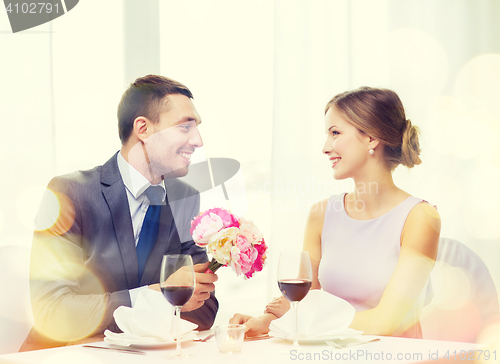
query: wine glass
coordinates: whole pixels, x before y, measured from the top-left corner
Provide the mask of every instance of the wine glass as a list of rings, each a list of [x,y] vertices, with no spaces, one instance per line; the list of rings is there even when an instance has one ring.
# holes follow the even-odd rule
[[[192,356],[186,353],[181,350],[180,329],[180,312],[183,305],[187,303],[193,294],[195,285],[195,277],[191,255],[176,254],[174,255],[164,255],[162,261],[160,277],[160,287],[164,296],[175,308],[175,315],[177,342],[175,353],[168,356],[169,359],[185,359]]]
[[[283,295],[291,302],[291,306],[294,324],[293,325],[293,345],[295,348],[299,347],[298,341],[297,328],[297,308],[298,302],[302,300],[308,293],[312,283],[312,269],[309,254],[307,251],[300,251],[293,252],[282,252],[280,255],[278,267],[278,285]]]

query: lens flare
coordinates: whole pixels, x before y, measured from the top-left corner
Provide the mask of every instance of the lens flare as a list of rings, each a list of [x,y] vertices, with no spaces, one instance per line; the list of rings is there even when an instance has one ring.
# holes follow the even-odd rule
[[[460,71],[456,79],[454,90],[454,97],[467,96],[475,98],[490,112],[494,113],[500,117],[500,103],[497,101],[500,100],[500,89],[498,86],[500,83],[500,54],[484,54],[473,59],[466,64]]]
[[[489,144],[494,141],[492,140],[488,144],[488,130],[481,120],[478,120],[476,115],[466,114],[451,114],[446,120],[448,124],[445,134],[445,143],[448,153],[462,159],[472,159],[484,154],[484,148],[495,144]]]
[[[469,97],[463,97],[456,99],[447,97],[443,97],[434,101],[431,111],[431,115],[428,121],[429,134],[433,149],[443,153],[450,154],[462,159],[468,159],[479,158],[483,161],[494,158],[494,154],[498,147],[497,141],[500,136],[500,118],[490,112],[476,99]]]
[[[28,276],[30,255],[27,247],[13,244],[13,245],[0,246],[0,274],[4,277],[9,277],[1,282],[1,290],[3,294],[0,300],[0,320],[3,316],[7,320],[15,321],[21,323],[28,321],[31,315],[30,313],[31,309],[29,299],[29,281]]]
[[[452,266],[442,261],[437,261],[431,276],[431,281],[434,294],[431,302],[423,308],[421,321],[424,337],[426,339],[432,339],[456,341],[470,342],[474,342],[483,324],[480,311],[478,306],[473,299],[476,289],[474,281],[470,273],[464,269]]]
[[[459,211],[461,204],[461,190],[456,180],[449,176],[444,174],[436,174],[429,178],[428,183],[428,200],[436,204],[439,210],[429,209],[429,213],[433,213],[435,216],[438,212],[443,218],[451,216]]]
[[[393,89],[400,90],[404,93],[409,93],[418,105],[426,104],[442,93],[447,82],[449,70],[448,59],[440,43],[433,37],[429,34],[417,29],[399,29],[390,33],[387,39],[388,65],[390,80]]]
[[[44,192],[44,187],[38,186],[30,186],[23,191],[19,196],[17,200],[16,206],[16,210],[18,218],[24,226],[28,229],[32,231],[33,229],[33,222],[35,218],[37,210],[37,203],[33,203],[40,201]]]
[[[466,342],[474,342],[477,334],[480,330],[481,322],[481,317],[477,308],[471,302],[464,302],[461,307],[453,308],[442,308],[432,303],[425,307],[422,313],[421,323],[424,339],[439,340]]]
[[[58,262],[56,257],[42,269],[37,271],[31,276],[32,296],[32,307],[35,320],[35,327],[39,333],[53,340],[67,342],[80,340],[91,335],[101,326],[107,300],[104,289],[98,278],[88,268],[72,263]],[[54,293],[51,295],[46,293],[46,287],[53,287]]]
[[[441,309],[446,310],[452,310],[457,309],[469,302],[474,291],[474,283],[470,275],[471,274],[464,269],[457,267],[453,267],[443,262],[436,262],[434,269],[432,283],[435,294],[432,302]]]
[[[476,339],[476,343],[486,345],[491,348],[495,348],[497,344],[500,332],[500,325],[497,323],[484,327],[479,334]]]
[[[58,192],[54,192],[47,188],[42,198],[41,206],[35,219],[35,231],[46,232],[55,235],[61,235],[65,233],[70,229],[74,222],[75,214],[74,206],[71,200],[65,195]]]
[[[470,172],[470,177],[468,181],[468,197],[464,204],[464,221],[470,234],[480,239],[495,239],[500,237],[500,206],[497,201],[500,201],[500,190],[497,183],[500,179],[500,168],[490,165],[483,165]]]
[[[427,122],[427,126],[428,130],[427,134],[430,140],[432,148],[437,151],[444,154],[449,154],[448,143],[443,143],[443,137],[451,127],[453,125],[453,121],[455,114],[447,110],[437,110],[432,113]]]

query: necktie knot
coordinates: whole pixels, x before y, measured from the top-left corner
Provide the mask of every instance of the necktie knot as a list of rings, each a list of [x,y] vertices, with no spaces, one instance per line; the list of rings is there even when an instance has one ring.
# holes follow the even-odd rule
[[[164,191],[162,187],[160,186],[150,186],[145,190],[146,195],[150,201],[150,205],[161,205],[163,200],[164,195]]]

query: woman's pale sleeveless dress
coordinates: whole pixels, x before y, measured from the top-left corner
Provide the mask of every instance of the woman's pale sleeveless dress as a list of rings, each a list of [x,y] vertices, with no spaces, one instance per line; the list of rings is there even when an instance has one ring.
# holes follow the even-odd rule
[[[344,194],[332,196],[329,200],[326,209],[321,242],[321,257],[318,276],[322,289],[351,303],[357,311],[361,311],[373,308],[377,306],[388,283],[395,269],[399,258],[401,233],[408,215],[412,208],[424,200],[414,197],[409,197],[400,204],[382,216],[369,220],[355,220],[347,215],[344,204]],[[419,321],[423,302],[423,293],[393,335],[418,338],[422,337]]]

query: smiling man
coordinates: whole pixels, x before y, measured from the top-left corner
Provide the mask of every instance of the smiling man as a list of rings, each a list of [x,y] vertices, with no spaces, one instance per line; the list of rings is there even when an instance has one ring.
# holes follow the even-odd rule
[[[187,174],[192,153],[203,144],[198,128],[201,122],[189,89],[176,81],[158,75],[149,75],[136,80],[124,93],[118,107],[118,125],[122,148],[103,165],[92,169],[54,178],[50,183],[37,217],[33,243],[30,276],[31,299],[35,324],[21,350],[63,345],[69,342],[76,342],[109,329],[113,331],[119,330],[113,318],[113,311],[120,306],[133,306],[141,290],[148,289],[159,290],[160,267],[163,254],[188,254],[192,256],[196,272],[196,287],[193,296],[183,308],[182,317],[197,324],[201,330],[212,327],[218,308],[218,303],[213,293],[216,274],[204,273],[208,265],[205,251],[195,245],[189,233],[191,219],[199,213],[199,194],[195,189],[176,178]],[[46,223],[54,217],[54,223]]]

